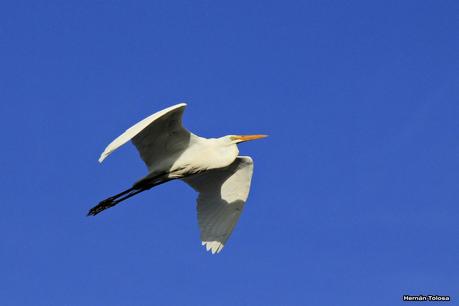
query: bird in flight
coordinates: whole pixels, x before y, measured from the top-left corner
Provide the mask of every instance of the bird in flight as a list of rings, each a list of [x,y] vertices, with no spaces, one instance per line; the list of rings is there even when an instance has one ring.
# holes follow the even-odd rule
[[[221,251],[233,230],[238,220],[248,196],[253,170],[253,160],[247,156],[239,156],[238,143],[267,137],[267,135],[229,135],[218,138],[203,138],[192,133],[182,126],[182,116],[187,104],[181,103],[160,111],[144,119],[128,129],[109,144],[99,158],[100,163],[110,154],[130,140],[139,152],[140,156],[148,168],[148,174],[133,184],[131,188],[104,200],[89,210],[88,216],[94,216],[107,209],[112,207],[133,196],[151,188],[172,180],[179,179],[183,180],[199,193],[197,200],[197,209],[201,240],[206,249],[214,254]]]

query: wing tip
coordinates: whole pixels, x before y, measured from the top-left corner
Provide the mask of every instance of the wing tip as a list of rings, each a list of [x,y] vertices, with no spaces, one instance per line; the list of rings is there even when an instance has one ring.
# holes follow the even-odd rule
[[[210,251],[212,254],[216,254],[220,253],[224,246],[224,244],[218,241],[202,241],[202,245],[205,246],[206,250],[206,251]]]
[[[99,163],[102,163],[110,153],[111,152],[104,151],[100,156],[98,160]]]

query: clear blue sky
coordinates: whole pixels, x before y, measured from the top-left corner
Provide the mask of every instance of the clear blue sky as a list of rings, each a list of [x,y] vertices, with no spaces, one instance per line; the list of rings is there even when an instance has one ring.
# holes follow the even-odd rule
[[[91,1],[3,1],[0,7],[1,186],[0,243],[0,301],[2,305],[73,306],[170,305],[401,305],[402,294],[450,294],[458,303],[459,265],[459,180],[458,1]],[[236,229],[222,253],[214,257],[201,247],[196,219],[194,191],[182,182],[172,181],[92,219],[85,216],[88,209],[102,199],[125,188],[146,173],[132,145],[124,147],[100,166],[96,161],[106,145],[128,127],[151,113],[182,101],[189,103],[183,121],[192,132],[208,137],[236,134],[267,133],[271,138],[240,145],[241,154],[254,157],[255,169],[250,197]]]

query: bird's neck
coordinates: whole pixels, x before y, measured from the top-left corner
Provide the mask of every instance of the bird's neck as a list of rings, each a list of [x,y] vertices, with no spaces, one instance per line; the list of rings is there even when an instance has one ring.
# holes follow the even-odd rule
[[[239,153],[237,145],[233,143],[228,143],[221,140],[223,139],[210,139],[213,148],[209,154],[214,156],[208,158],[213,158],[216,168],[225,167],[231,164],[235,160]]]

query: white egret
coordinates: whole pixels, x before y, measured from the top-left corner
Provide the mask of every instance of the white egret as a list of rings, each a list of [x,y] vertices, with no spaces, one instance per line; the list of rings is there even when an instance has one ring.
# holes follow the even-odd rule
[[[229,135],[218,138],[202,138],[190,132],[182,126],[182,117],[186,104],[182,103],[167,108],[144,119],[127,130],[107,146],[99,158],[99,162],[103,161],[107,156],[130,140],[138,150],[142,159],[148,168],[148,175],[138,181],[130,188],[116,195],[103,200],[96,206],[89,210],[88,214],[93,216],[139,193],[171,180],[181,179],[187,183],[199,193],[197,200],[198,221],[200,229],[202,244],[214,254],[221,251],[238,220],[248,196],[253,170],[253,160],[247,156],[238,156],[239,151],[237,145],[242,142],[266,137],[266,135]]]

